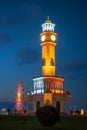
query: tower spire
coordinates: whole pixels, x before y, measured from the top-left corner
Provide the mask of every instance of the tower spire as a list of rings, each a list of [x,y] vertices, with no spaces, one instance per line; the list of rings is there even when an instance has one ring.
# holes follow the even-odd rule
[[[47,17],[47,21],[46,19],[45,23],[51,23],[51,21],[48,15]]]
[[[49,20],[49,16],[48,15],[47,20]]]

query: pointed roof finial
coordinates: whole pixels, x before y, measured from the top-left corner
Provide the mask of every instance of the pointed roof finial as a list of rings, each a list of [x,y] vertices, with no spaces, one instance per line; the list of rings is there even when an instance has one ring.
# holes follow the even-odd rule
[[[49,16],[48,15],[47,20],[49,20]]]
[[[50,21],[49,17],[48,15],[46,22],[47,23],[51,23],[51,19]]]

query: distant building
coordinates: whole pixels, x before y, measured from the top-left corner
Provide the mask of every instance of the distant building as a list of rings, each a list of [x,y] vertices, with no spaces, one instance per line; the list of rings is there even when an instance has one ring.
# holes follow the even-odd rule
[[[42,27],[42,33],[40,35],[41,39],[41,43],[40,44],[42,48],[42,75],[41,77],[37,77],[33,79],[34,87],[34,91],[31,93],[27,95],[27,102],[28,112],[31,113],[35,113],[38,108],[45,105],[52,105],[57,108],[58,111],[60,112],[64,112],[64,104],[67,102],[70,108],[70,100],[71,96],[69,92],[65,92],[64,89],[64,78],[58,77],[55,74],[55,68],[56,70],[55,61],[55,53],[56,41],[57,33],[54,32],[55,24],[53,24],[49,18],[45,21],[45,23],[41,25]]]

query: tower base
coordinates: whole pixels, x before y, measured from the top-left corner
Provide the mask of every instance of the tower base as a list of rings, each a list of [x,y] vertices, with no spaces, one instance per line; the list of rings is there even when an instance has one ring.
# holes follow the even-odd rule
[[[65,113],[67,111],[69,114],[70,110],[70,102],[71,96],[69,92],[65,92],[64,90],[63,83],[64,79],[59,77],[37,77],[39,78],[35,78],[33,79],[34,83],[34,92],[31,94],[27,95],[27,113],[32,114],[30,115],[34,114],[35,115],[37,109],[45,105],[52,105],[61,113]],[[69,104],[68,105],[68,107],[66,111],[65,109],[65,103]]]

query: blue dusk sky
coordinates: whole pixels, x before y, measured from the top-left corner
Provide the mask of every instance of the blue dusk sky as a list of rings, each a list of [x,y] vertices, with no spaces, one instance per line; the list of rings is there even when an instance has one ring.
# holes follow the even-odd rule
[[[43,24],[47,18],[47,16],[50,16],[51,21],[55,24],[56,24],[55,28],[55,32],[59,33],[58,34],[57,38],[56,55],[56,76],[64,77],[64,89],[70,91],[71,95],[71,99],[72,109],[76,106],[78,110],[79,109],[83,107],[87,112],[87,55],[87,1],[85,0],[29,0],[0,0],[0,102],[7,101],[11,102],[15,102],[15,95],[17,83],[21,80],[24,84],[25,94],[31,89],[33,88],[33,80],[31,80],[35,77],[41,76],[41,53],[40,38],[40,34],[42,31],[41,24]]]

